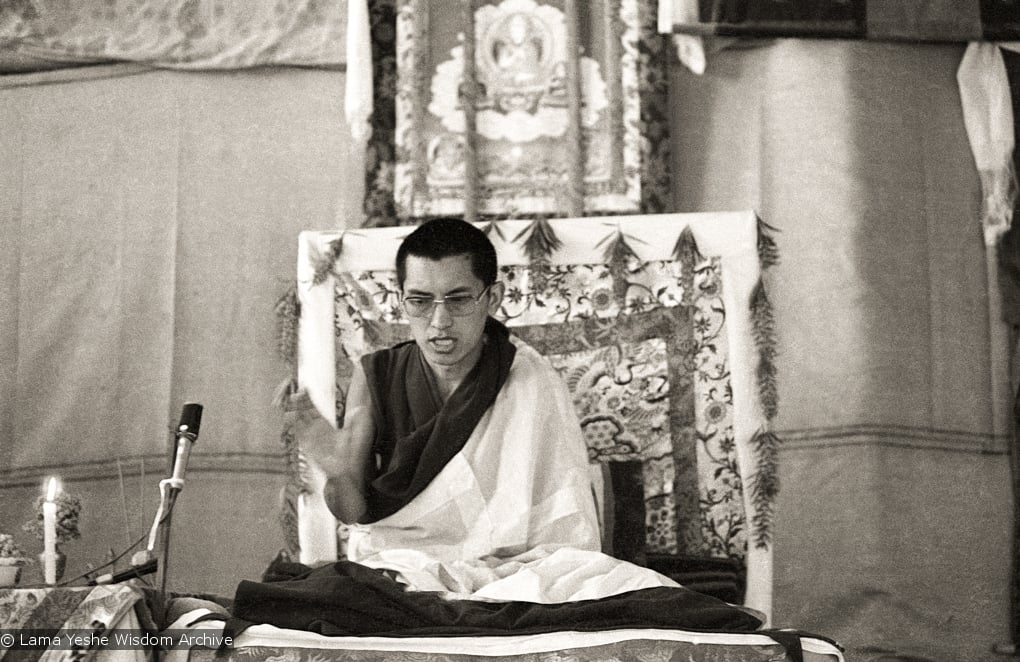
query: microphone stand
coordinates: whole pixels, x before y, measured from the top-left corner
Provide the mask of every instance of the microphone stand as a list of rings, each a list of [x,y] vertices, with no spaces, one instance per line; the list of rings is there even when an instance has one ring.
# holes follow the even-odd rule
[[[159,581],[161,595],[165,594],[169,563],[171,520],[176,498],[183,488],[185,471],[191,448],[197,440],[203,409],[202,405],[191,402],[184,405],[175,437],[176,444],[174,461],[171,465],[171,477],[160,482],[160,488],[165,504],[166,514],[162,534],[162,560]],[[150,550],[154,540],[150,537]]]
[[[153,572],[157,573],[159,600],[150,605],[155,621],[161,624],[166,618],[166,583],[169,547],[169,536],[172,511],[179,489],[170,488],[171,479],[160,480],[160,501],[150,529],[147,547],[133,554],[130,563],[132,569],[110,576],[108,583],[115,583]],[[161,558],[157,558],[153,553],[159,537],[161,544]],[[160,659],[157,650],[156,661]]]
[[[160,593],[165,594],[167,573],[169,562],[170,536],[172,515],[177,496],[181,490],[180,486],[175,485],[176,481],[172,478],[160,480],[160,503],[155,514],[149,536],[147,548],[133,555],[131,565],[137,567],[155,561],[154,551],[158,541],[161,548],[157,570],[157,581]]]
[[[161,562],[158,567],[158,576],[159,590],[161,594],[165,595],[169,564],[170,540],[171,526],[173,510],[180,488],[171,487],[167,490],[166,503],[166,515],[162,525],[161,545],[162,547],[160,558]]]
[[[180,423],[174,436],[175,444],[175,453],[170,468],[170,477],[160,481],[159,485],[161,498],[150,532],[147,549],[135,555],[131,564],[137,566],[151,560],[158,536],[161,546],[160,561],[158,565],[158,581],[160,593],[165,595],[169,563],[171,522],[173,510],[178,494],[182,491],[184,484],[184,474],[191,447],[197,439],[202,413],[202,405],[195,403],[185,403]]]
[[[146,549],[138,551],[132,556],[131,569],[111,576],[110,581],[122,581],[158,571],[159,604],[152,607],[157,611],[157,622],[162,622],[166,615],[166,595],[169,561],[172,514],[177,497],[184,487],[184,474],[191,448],[197,439],[203,407],[196,403],[185,403],[179,424],[174,436],[175,448],[170,465],[170,477],[159,481],[160,501],[150,530]],[[158,540],[161,548],[159,559],[153,555]],[[157,650],[155,660],[159,661],[160,655]]]

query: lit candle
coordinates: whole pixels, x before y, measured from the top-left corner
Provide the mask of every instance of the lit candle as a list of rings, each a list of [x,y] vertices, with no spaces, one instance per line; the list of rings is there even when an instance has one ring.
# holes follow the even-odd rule
[[[56,582],[56,506],[55,499],[57,486],[56,479],[51,477],[49,481],[46,499],[43,504],[44,561],[44,575],[45,583],[53,586]]]

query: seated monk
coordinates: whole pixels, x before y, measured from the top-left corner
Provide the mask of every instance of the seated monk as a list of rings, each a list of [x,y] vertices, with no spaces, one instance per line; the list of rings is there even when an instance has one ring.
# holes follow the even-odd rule
[[[268,582],[240,582],[227,632],[235,634],[255,622],[333,635],[420,634],[469,634],[635,626],[747,631],[762,624],[759,615],[683,588],[663,574],[603,555],[586,448],[567,387],[549,363],[492,317],[501,305],[505,286],[497,280],[496,252],[483,232],[459,219],[439,219],[422,224],[407,237],[397,252],[397,277],[413,340],[364,357],[354,373],[346,398],[345,423],[339,434],[334,462],[327,468],[309,458],[304,473],[310,489],[324,492],[333,513],[350,527],[346,558],[314,569],[303,565],[267,575]]]
[[[336,448],[337,461],[323,487],[329,506],[339,520],[351,524],[346,558],[368,566],[396,571],[414,589],[450,592],[469,597],[559,602],[654,586],[676,586],[668,577],[600,555],[600,537],[590,468],[581,429],[565,383],[547,361],[493,318],[502,301],[505,285],[497,280],[496,250],[483,232],[460,219],[442,218],[422,224],[404,240],[396,256],[396,274],[413,340],[363,357],[356,368],[347,394],[345,420]],[[325,475],[313,466],[314,483],[322,487]]]

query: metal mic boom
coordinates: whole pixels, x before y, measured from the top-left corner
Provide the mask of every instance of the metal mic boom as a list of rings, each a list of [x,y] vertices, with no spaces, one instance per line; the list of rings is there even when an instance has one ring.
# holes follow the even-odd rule
[[[156,572],[158,568],[158,560],[153,558],[140,565],[131,568],[117,573],[110,573],[102,575],[88,582],[89,585],[115,584],[130,579],[142,576]]]

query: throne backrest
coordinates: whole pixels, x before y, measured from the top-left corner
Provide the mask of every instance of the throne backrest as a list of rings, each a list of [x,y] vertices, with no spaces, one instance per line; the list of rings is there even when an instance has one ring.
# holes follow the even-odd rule
[[[760,440],[770,417],[770,385],[761,381],[763,360],[772,359],[753,307],[761,295],[760,221],[750,212],[491,222],[483,225],[496,249],[507,295],[498,315],[513,333],[545,355],[564,378],[572,394],[592,462],[603,465],[612,485],[609,513],[614,554],[633,561],[649,555],[736,558],[760,567],[769,550],[767,535],[772,503],[754,499],[743,487],[762,483]],[[354,362],[360,355],[409,338],[393,268],[396,248],[413,227],[396,227],[301,234],[299,284],[302,305],[299,335],[299,381],[325,419],[342,426],[344,395]]]

